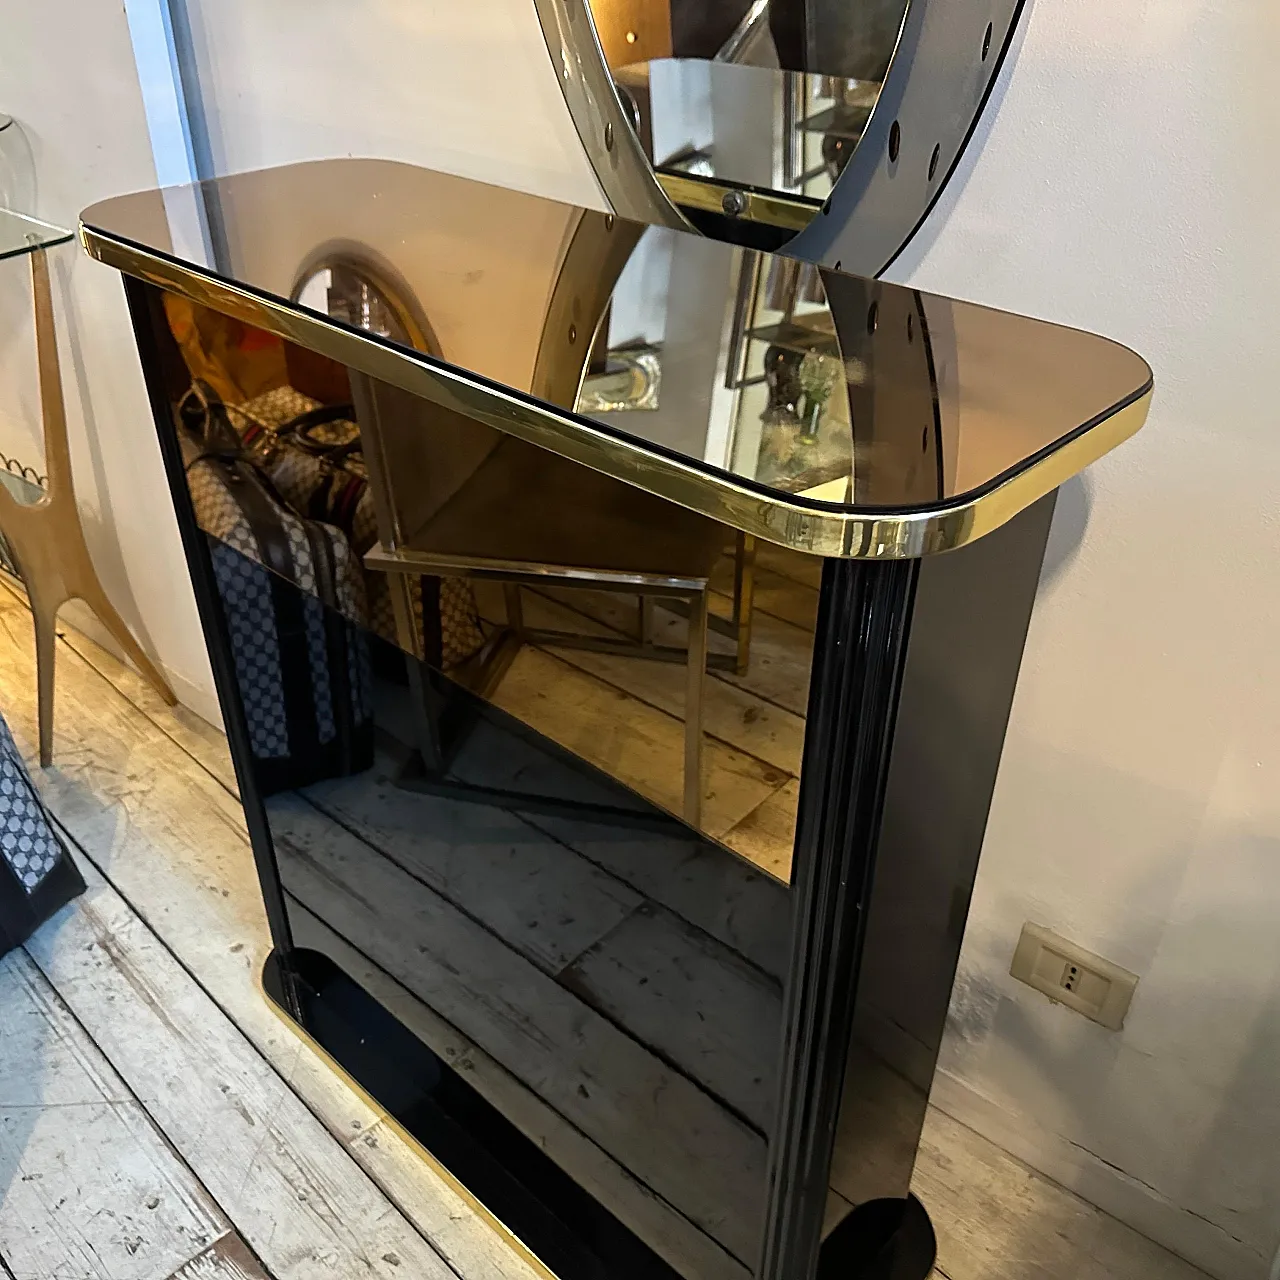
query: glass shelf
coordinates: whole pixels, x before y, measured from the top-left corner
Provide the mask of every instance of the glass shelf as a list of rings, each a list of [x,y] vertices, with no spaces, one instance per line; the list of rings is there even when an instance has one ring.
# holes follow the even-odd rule
[[[27,215],[0,208],[0,259],[26,254],[38,249],[68,242],[73,238],[74,232],[42,221]]]

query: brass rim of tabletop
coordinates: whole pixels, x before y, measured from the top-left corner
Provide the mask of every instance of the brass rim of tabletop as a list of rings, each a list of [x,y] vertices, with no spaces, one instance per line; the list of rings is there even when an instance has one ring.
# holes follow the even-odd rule
[[[1083,425],[1064,443],[984,492],[923,510],[865,511],[808,503],[779,492],[760,492],[724,473],[714,473],[653,450],[642,441],[615,436],[592,422],[340,324],[81,223],[79,237],[88,255],[131,276],[291,341],[420,397],[700,513],[733,528],[800,552],[824,557],[875,560],[912,559],[960,548],[997,528],[1136,433],[1145,421],[1151,398],[1150,382],[1103,420]]]
[[[656,174],[659,184],[677,206],[736,217],[751,223],[763,223],[779,228],[796,232],[803,230],[821,210],[821,203],[804,197],[793,197],[781,192],[766,192],[715,179],[658,169]],[[742,201],[736,213],[726,208],[726,198]]]

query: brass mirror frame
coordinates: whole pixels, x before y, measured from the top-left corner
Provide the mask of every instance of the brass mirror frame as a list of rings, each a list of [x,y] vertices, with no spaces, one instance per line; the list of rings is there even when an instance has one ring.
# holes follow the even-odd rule
[[[535,7],[556,77],[581,141],[603,193],[613,211],[637,222],[694,230],[660,185],[620,98],[602,49],[588,0],[535,0]]]
[[[859,143],[821,210],[786,245],[786,254],[868,277],[880,276],[913,238],[950,179],[974,133],[1014,39],[1026,0],[908,0],[881,91]],[[689,228],[689,223],[661,183],[636,136],[603,53],[588,0],[534,0],[547,45],[568,110],[608,203],[618,214],[644,222]],[[724,211],[794,229],[797,214],[788,201],[763,194],[723,205]],[[708,191],[694,194],[689,182],[667,185],[683,201],[706,208],[721,198],[712,181],[698,184]]]

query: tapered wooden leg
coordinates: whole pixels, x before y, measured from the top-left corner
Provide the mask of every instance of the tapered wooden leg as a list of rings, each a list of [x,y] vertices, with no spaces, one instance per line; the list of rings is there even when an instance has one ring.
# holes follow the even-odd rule
[[[54,716],[56,637],[56,608],[49,609],[33,593],[30,597],[34,626],[37,666],[39,743],[40,765],[46,768],[52,764]]]
[[[176,705],[178,700],[163,676],[139,644],[104,592],[99,587],[83,593],[82,597],[122,648],[138,670],[160,695],[167,705]]]
[[[733,618],[735,626],[736,652],[735,659],[736,675],[745,676],[748,672],[754,596],[756,549],[756,541],[753,536],[739,532],[735,552],[735,581]]]
[[[695,828],[700,825],[703,786],[702,751],[702,708],[707,656],[709,592],[704,591],[691,601],[687,653],[687,683],[685,703],[684,788],[684,819]]]

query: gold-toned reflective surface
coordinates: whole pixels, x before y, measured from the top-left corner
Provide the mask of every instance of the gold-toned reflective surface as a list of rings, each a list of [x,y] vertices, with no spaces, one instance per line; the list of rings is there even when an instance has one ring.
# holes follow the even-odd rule
[[[625,101],[633,105],[638,133],[662,185],[677,205],[726,212],[796,230],[802,229],[819,210],[853,154],[879,94],[880,82],[710,60],[667,58],[618,68],[615,77]]]
[[[1136,430],[1144,417],[1151,376],[1142,358],[1116,343],[1074,330],[822,269],[789,283],[787,261],[400,164],[342,160],[304,164],[106,201],[83,215],[82,238],[96,256],[163,287],[319,350],[357,369],[755,535],[816,554],[879,558],[923,555],[963,544],[1003,522]],[[379,340],[290,300],[304,264],[353,246],[395,278],[416,309],[430,317],[441,358],[435,362],[390,339]],[[639,349],[652,353],[661,371],[661,394],[650,411],[574,413],[594,360]]]

